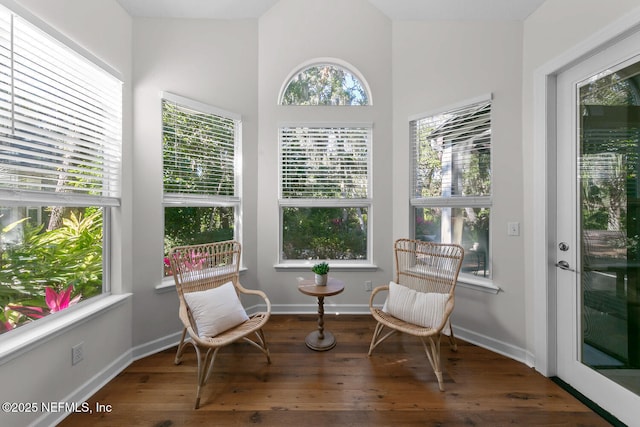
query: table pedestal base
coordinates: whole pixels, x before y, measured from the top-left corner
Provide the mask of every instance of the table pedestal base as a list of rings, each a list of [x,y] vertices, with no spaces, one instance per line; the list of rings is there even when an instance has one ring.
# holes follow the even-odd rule
[[[334,336],[331,332],[327,331],[323,331],[323,338],[320,337],[320,331],[316,330],[308,334],[305,340],[307,347],[313,350],[318,351],[326,351],[331,349],[336,346],[336,340]]]

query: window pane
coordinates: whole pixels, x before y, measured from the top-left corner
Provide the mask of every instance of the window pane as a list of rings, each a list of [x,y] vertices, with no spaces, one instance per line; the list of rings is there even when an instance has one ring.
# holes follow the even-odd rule
[[[465,255],[461,271],[485,277],[490,277],[489,250],[489,226],[490,210],[486,208],[443,208],[415,208],[415,237],[420,240],[447,243],[453,243],[461,245],[465,250]]]
[[[288,83],[281,101],[281,105],[369,105],[368,95],[359,79],[344,68],[331,64],[323,64],[310,66],[296,74]]]
[[[163,181],[165,193],[223,196],[235,196],[235,143],[236,123],[233,119],[198,111],[163,99]]]
[[[367,224],[368,208],[310,208],[288,207],[282,209],[282,234],[282,260],[291,260],[324,259],[341,260],[364,260],[367,256]]]
[[[369,162],[370,128],[364,127],[293,127],[280,129],[281,185],[281,198],[297,199],[302,198],[366,198],[369,193]]]
[[[78,302],[102,293],[103,261],[103,209],[98,207],[73,208],[69,207],[33,207],[0,207],[0,309],[0,333],[64,309]]]
[[[411,137],[414,147],[414,167],[413,198],[474,196],[487,196],[491,194],[491,102],[487,101],[410,122]]]
[[[233,207],[168,207],[164,208],[165,227],[164,250],[165,257],[164,266],[165,275],[171,275],[166,256],[173,247],[229,240],[234,238],[235,211]]]

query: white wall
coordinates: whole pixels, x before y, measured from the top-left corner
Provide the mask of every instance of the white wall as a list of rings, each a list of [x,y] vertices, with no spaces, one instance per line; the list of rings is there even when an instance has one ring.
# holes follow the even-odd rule
[[[393,204],[396,208],[393,217],[394,237],[406,236],[410,228],[409,222],[412,214],[408,205],[410,182],[409,116],[430,112],[486,94],[493,93],[492,116],[492,183],[491,234],[493,281],[502,291],[496,295],[458,286],[456,290],[456,308],[452,320],[461,335],[485,345],[501,347],[512,355],[523,358],[525,323],[524,325],[523,246],[521,237],[507,236],[507,222],[522,222],[521,131],[521,98],[522,22],[500,22],[440,22],[395,21],[393,25],[393,56],[394,190]]]
[[[256,261],[256,199],[257,177],[252,171],[257,170],[257,154],[258,92],[257,85],[258,37],[256,20],[225,21],[201,20],[135,19],[133,51],[134,63],[134,153],[133,251],[135,259],[133,282],[134,294],[134,345],[142,345],[178,332],[181,328],[178,318],[178,299],[172,287],[167,293],[155,290],[162,280],[163,238],[164,229],[162,203],[162,152],[160,91],[166,91],[243,115],[243,167],[246,172],[243,178],[244,217],[243,222],[244,241],[243,250],[244,261],[254,276]],[[243,283],[249,287],[255,287],[255,283],[243,274]]]
[[[47,337],[41,338],[42,344],[14,358],[6,358],[0,368],[0,402],[29,402],[70,401],[83,398],[94,391],[85,387],[97,386],[94,380],[112,369],[114,362],[127,358],[132,345],[131,314],[131,299],[126,299],[113,307],[97,314],[83,322]],[[122,231],[122,238],[114,242],[113,288],[116,293],[130,292],[132,263],[131,240],[131,68],[132,20],[114,0],[102,0],[89,2],[82,0],[24,0],[19,3],[34,15],[93,54],[121,74],[124,82],[123,105],[124,120],[123,125],[123,185],[122,206],[115,214],[115,226]],[[0,425],[26,425],[42,415],[46,425],[61,414],[10,414],[0,413]],[[75,366],[71,366],[71,346],[84,341],[84,360]],[[2,337],[1,345],[6,345],[6,337]]]
[[[375,284],[387,283],[392,278],[391,225],[394,220],[391,189],[394,171],[389,167],[392,154],[391,109],[391,21],[366,0],[327,0],[322,2],[311,0],[282,0],[259,19],[259,116],[258,219],[257,236],[258,264],[251,267],[257,271],[259,286],[267,292],[276,311],[315,311],[316,301],[297,291],[297,276],[310,277],[310,268],[294,271],[276,271],[274,267],[278,262],[278,172],[277,168],[278,124],[298,120],[308,122],[373,122],[373,185],[374,203],[372,208],[373,234],[373,262],[379,267],[376,271],[332,270],[332,275],[345,281],[346,287],[342,294],[326,299],[325,312],[368,312],[369,293],[364,291],[364,280],[371,280]],[[278,94],[288,75],[306,61],[325,57],[335,58],[347,62],[360,71],[371,88],[373,105],[366,107],[307,107],[277,106]],[[334,303],[342,306],[335,309]]]
[[[548,345],[538,339],[546,334],[542,329],[546,327],[546,316],[540,316],[540,311],[534,311],[534,303],[547,304],[538,297],[547,293],[547,284],[542,276],[534,283],[535,269],[541,267],[534,265],[534,242],[542,236],[535,236],[533,226],[541,212],[536,210],[534,194],[536,183],[542,182],[546,177],[535,173],[533,164],[534,152],[544,141],[539,138],[534,140],[534,126],[535,118],[534,100],[542,95],[534,93],[534,76],[539,69],[545,69],[550,63],[554,63],[569,51],[577,49],[584,50],[585,41],[594,36],[604,28],[639,6],[638,0],[622,0],[608,1],[605,6],[600,0],[548,0],[525,21],[523,43],[523,123],[522,148],[524,161],[522,166],[524,198],[524,255],[525,263],[522,279],[525,283],[526,291],[527,349],[546,352],[542,347]],[[538,364],[544,373],[554,374],[552,360],[539,360]]]

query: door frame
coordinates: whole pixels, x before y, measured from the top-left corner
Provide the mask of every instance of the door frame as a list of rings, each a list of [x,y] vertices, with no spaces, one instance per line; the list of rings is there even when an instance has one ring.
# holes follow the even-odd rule
[[[535,71],[533,77],[533,170],[531,226],[532,260],[532,270],[533,302],[531,319],[533,326],[533,367],[545,376],[552,376],[557,374],[556,315],[556,269],[554,265],[556,256],[556,163],[556,90],[557,76],[562,72],[592,55],[613,45],[619,40],[632,33],[640,31],[640,7],[615,21],[563,54],[548,62]]]

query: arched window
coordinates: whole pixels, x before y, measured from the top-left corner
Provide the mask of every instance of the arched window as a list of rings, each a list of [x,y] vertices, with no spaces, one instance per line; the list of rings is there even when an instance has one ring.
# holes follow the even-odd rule
[[[363,115],[355,108],[342,109],[342,106],[372,106],[371,93],[363,76],[346,62],[331,58],[310,60],[294,69],[284,81],[278,100],[282,106],[311,106],[334,107],[342,110],[338,121],[318,121],[318,108],[309,108],[295,115],[295,121],[284,121],[279,128],[279,186],[280,234],[279,263],[283,266],[307,266],[314,260],[324,260],[333,265],[361,267],[372,265],[372,186],[372,152],[373,124],[360,121]],[[282,108],[282,118],[292,116],[292,109]]]
[[[292,74],[286,83],[279,99],[279,104],[284,105],[345,106],[354,106],[371,105],[371,96],[365,81],[354,72],[350,71],[348,67],[337,64],[333,59],[304,65]]]

